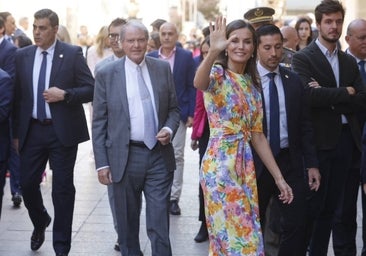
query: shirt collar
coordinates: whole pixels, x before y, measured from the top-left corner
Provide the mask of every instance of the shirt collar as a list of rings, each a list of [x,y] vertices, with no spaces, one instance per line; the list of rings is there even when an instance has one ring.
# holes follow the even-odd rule
[[[345,52],[355,58],[355,59],[357,63],[363,59],[360,59],[353,54],[348,47],[345,51]],[[366,61],[365,59],[364,61]]]
[[[336,46],[335,50],[333,52],[329,52],[329,50],[321,43],[319,39],[316,39],[315,43],[316,43],[324,55],[328,57],[333,57],[331,56],[337,55],[338,51],[338,46]]]
[[[56,41],[56,39],[53,44],[47,49],[43,49],[39,47],[37,47],[37,54],[42,55],[40,54],[44,51],[48,51],[46,52],[50,55],[53,55],[55,49]]]
[[[158,53],[159,57],[165,59],[170,58],[175,54],[176,50],[176,46],[175,46],[168,56],[163,55],[161,49],[162,51],[162,47],[160,47]]]
[[[257,69],[260,76],[261,77],[265,77],[268,73],[272,73],[273,72],[277,74],[278,76],[279,72],[279,66],[277,66],[277,67],[274,71],[270,71],[263,67],[259,61],[257,61]]]
[[[140,64],[137,64],[130,59],[129,60],[128,56],[126,56],[126,60],[125,63],[128,67],[132,69],[136,69],[138,65],[139,66],[143,69],[146,65],[145,58],[142,60]]]

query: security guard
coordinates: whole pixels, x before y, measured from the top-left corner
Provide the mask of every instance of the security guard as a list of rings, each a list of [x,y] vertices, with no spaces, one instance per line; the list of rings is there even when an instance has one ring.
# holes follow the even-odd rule
[[[267,24],[273,24],[274,22],[273,15],[275,14],[275,10],[273,8],[267,7],[257,7],[247,11],[244,15],[244,19],[252,25],[255,30],[261,26]],[[296,52],[288,48],[284,47],[283,50],[283,56],[280,64],[286,67],[291,68],[292,55]]]

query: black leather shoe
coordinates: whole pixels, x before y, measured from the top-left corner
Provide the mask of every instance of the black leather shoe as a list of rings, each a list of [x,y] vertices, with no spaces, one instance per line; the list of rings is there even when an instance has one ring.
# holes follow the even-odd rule
[[[39,249],[42,245],[45,239],[45,233],[46,227],[48,227],[51,221],[51,218],[48,214],[47,217],[44,227],[41,229],[34,229],[34,230],[31,237],[31,250],[35,251]]]
[[[117,240],[114,246],[114,250],[116,251],[120,251],[119,243],[118,240]]]
[[[178,201],[176,200],[171,200],[170,203],[170,210],[169,208],[170,214],[175,215],[181,215],[181,210],[178,204]]]
[[[202,223],[199,231],[194,239],[197,243],[200,243],[208,240],[208,233],[206,225],[207,224],[203,221]]]
[[[19,207],[22,201],[22,198],[20,194],[19,193],[15,193],[12,197],[12,199],[11,199],[13,202],[14,207]]]

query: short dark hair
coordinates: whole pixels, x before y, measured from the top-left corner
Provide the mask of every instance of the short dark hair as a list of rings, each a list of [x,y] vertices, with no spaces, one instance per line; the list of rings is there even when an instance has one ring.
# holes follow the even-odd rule
[[[46,18],[49,19],[50,23],[51,26],[54,27],[59,25],[59,19],[57,14],[53,11],[49,9],[41,9],[34,14],[34,18],[37,19],[42,19]]]
[[[17,36],[14,38],[14,42],[16,39],[18,42],[18,47],[21,48],[25,47],[26,46],[31,45],[33,44],[31,39],[27,36],[25,34],[21,34]]]
[[[329,14],[334,13],[341,12],[342,16],[342,19],[344,19],[345,15],[345,10],[341,3],[337,0],[323,0],[315,9],[315,19],[317,24],[320,24],[323,16],[323,14]]]
[[[115,27],[122,25],[125,25],[127,22],[127,20],[122,18],[117,18],[113,20],[108,27],[108,29],[109,31],[112,26]]]
[[[167,22],[166,20],[162,19],[157,19],[153,21],[150,25],[158,30],[160,29],[161,25]]]
[[[272,24],[267,24],[260,27],[256,30],[256,36],[258,45],[260,44],[262,36],[273,35],[279,34],[281,38],[281,41],[283,41],[283,36],[279,28],[276,26]]]
[[[3,28],[5,27],[5,22],[1,16],[0,17],[0,28]],[[4,29],[3,34],[4,36],[5,32],[5,29]]]

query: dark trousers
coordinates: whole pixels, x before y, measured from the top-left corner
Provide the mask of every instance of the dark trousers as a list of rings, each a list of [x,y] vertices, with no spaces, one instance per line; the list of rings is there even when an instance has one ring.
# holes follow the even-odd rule
[[[362,237],[363,245],[362,252],[361,256],[366,256],[366,196],[364,192],[361,183],[362,206]]]
[[[9,148],[8,168],[10,175],[10,190],[12,195],[16,194],[14,193],[22,194],[21,190],[20,181],[20,158],[18,153],[15,148],[13,141],[12,143],[13,138],[12,127],[12,121],[13,120],[9,119],[10,141],[11,142]]]
[[[20,160],[19,155],[16,151],[13,143],[11,143],[9,155],[8,164],[8,168],[10,175],[10,190],[12,195],[16,194],[14,193],[22,194],[21,190],[20,181]]]
[[[337,147],[331,150],[322,150],[318,151],[319,170],[321,175],[321,184],[318,192],[311,192],[308,197],[309,211],[307,226],[310,241],[309,252],[309,256],[326,256],[327,254],[331,231],[335,231],[335,241],[338,247],[338,250],[342,250],[341,246],[345,241],[343,235],[337,233],[341,228],[345,219],[348,218],[347,223],[354,222],[353,217],[345,215],[353,215],[352,211],[343,216],[345,212],[342,208],[347,207],[345,203],[354,204],[354,192],[350,193],[346,191],[348,180],[351,187],[347,190],[353,191],[351,183],[354,183],[351,177],[355,162],[359,159],[360,154],[355,145],[348,125],[343,125],[342,132]],[[333,225],[337,222],[337,226]]]
[[[202,159],[206,151],[208,143],[209,137],[209,126],[207,121],[205,127],[205,128],[201,138],[199,140],[199,168],[201,168],[201,165]],[[199,183],[199,220],[201,221],[205,221],[205,213],[204,200],[203,191],[201,186]]]
[[[113,184],[113,188],[118,230],[118,238],[121,250],[121,255],[126,256],[141,256],[141,252],[139,236],[140,223],[141,196],[143,192],[146,202],[146,221],[147,235],[150,239],[152,256],[172,256],[172,251],[169,236],[169,204],[171,188],[173,180],[174,172],[169,172],[166,167],[163,157],[158,144],[153,150],[143,147],[130,145],[127,166],[126,166],[124,175],[121,181]]]
[[[24,204],[28,210],[29,215],[35,229],[43,228],[48,214],[43,202],[40,186],[42,175],[46,167],[47,161],[49,161],[50,167],[53,176],[52,181],[52,200],[54,208],[53,237],[53,245],[55,252],[69,253],[71,246],[71,241],[73,214],[75,197],[75,189],[73,181],[74,173],[74,168],[77,152],[77,146],[67,147],[63,146],[59,140],[58,140],[52,125],[41,125],[32,121],[28,134],[27,139],[20,153],[21,186],[23,191]]]
[[[268,170],[264,170],[257,179],[258,187],[258,196],[260,216],[261,223],[261,227],[266,227],[266,212],[270,199],[272,198],[277,201],[281,218],[277,221],[280,221],[280,242],[278,255],[289,256],[300,256],[306,254],[306,248],[304,227],[305,221],[305,187],[303,170],[292,169],[290,155],[288,150],[282,150],[276,158],[276,161],[286,181],[292,189],[294,194],[294,201],[290,204],[284,204],[278,199],[279,191],[271,175]],[[263,230],[264,234],[267,230]]]
[[[0,218],[1,220],[2,204],[4,192],[4,186],[5,186],[7,166],[5,161],[0,161]]]

